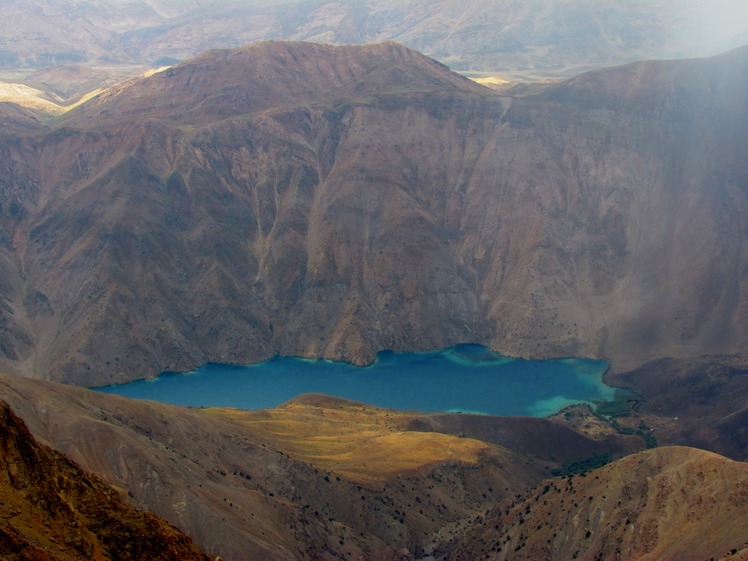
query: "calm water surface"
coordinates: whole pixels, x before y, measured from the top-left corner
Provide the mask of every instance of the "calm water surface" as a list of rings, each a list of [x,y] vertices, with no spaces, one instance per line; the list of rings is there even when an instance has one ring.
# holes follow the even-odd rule
[[[601,382],[608,363],[599,360],[577,359],[538,361],[502,357],[479,345],[460,345],[446,350],[418,353],[380,352],[375,362],[368,367],[357,367],[346,363],[285,357],[278,357],[250,366],[209,364],[189,373],[166,373],[152,380],[99,388],[103,392],[188,406],[218,406],[251,409],[271,408],[303,393],[322,393],[393,409],[429,412],[469,412],[494,415],[530,416],[547,416],[573,403],[613,400],[615,390]]]

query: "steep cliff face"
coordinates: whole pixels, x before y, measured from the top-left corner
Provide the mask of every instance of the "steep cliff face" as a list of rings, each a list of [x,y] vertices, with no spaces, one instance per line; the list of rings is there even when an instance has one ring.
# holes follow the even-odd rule
[[[154,515],[136,510],[122,499],[115,490],[93,475],[85,473],[61,454],[37,443],[21,420],[13,414],[6,402],[0,402],[0,514],[0,555],[6,560],[98,560],[113,559],[196,560],[207,561],[211,558],[200,552],[190,539],[175,528]]]
[[[207,361],[250,362],[278,353],[369,362],[378,349],[426,349],[467,341],[480,342],[506,354],[538,357],[580,355],[604,357],[618,370],[637,366],[654,357],[737,352],[747,340],[746,231],[748,168],[740,148],[748,141],[745,49],[707,60],[644,63],[592,73],[549,87],[499,96],[449,72],[445,67],[392,43],[353,49],[272,42],[235,51],[209,53],[166,72],[120,87],[74,110],[48,132],[5,135],[0,144],[5,163],[0,178],[6,202],[1,220],[5,238],[3,355],[7,370],[80,384],[103,384],[193,367]]]

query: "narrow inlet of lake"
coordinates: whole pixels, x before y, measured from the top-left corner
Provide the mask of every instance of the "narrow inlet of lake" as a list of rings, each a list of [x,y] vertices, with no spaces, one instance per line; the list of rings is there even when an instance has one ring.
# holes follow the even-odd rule
[[[601,379],[608,365],[605,361],[575,358],[543,361],[505,358],[482,346],[464,344],[440,351],[413,353],[380,352],[375,362],[365,368],[339,362],[280,357],[249,366],[210,364],[190,373],[165,373],[155,379],[99,388],[98,391],[129,397],[195,407],[231,407],[251,410],[272,408],[304,393],[321,393],[392,409],[428,412],[459,412],[508,416],[548,416],[571,404],[613,401],[615,389],[605,385]]]

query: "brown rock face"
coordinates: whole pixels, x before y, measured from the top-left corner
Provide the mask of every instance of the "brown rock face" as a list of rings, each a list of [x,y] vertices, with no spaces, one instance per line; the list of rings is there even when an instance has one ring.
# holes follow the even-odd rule
[[[745,48],[714,59],[640,64],[592,73],[543,89],[500,96],[464,80],[433,61],[394,44],[344,48],[272,43],[226,52],[212,52],[160,74],[122,86],[79,107],[49,129],[0,137],[2,298],[0,348],[7,371],[89,385],[128,380],[214,361],[247,363],[279,354],[327,357],[365,363],[380,349],[411,350],[443,347],[464,341],[481,342],[502,353],[537,357],[583,355],[603,357],[622,370],[654,358],[737,352],[748,336],[747,291],[748,167],[741,147],[748,145]]]
[[[197,548],[187,536],[154,515],[138,511],[124,501],[115,490],[96,477],[86,473],[59,453],[37,443],[21,420],[13,413],[5,402],[0,402],[0,514],[0,556],[9,561],[24,560],[57,561],[103,559],[199,560],[204,561],[211,559]]]

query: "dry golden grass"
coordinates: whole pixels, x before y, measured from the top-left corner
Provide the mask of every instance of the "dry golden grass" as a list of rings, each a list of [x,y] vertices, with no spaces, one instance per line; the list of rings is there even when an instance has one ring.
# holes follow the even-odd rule
[[[430,465],[446,462],[478,463],[481,454],[494,448],[484,442],[435,433],[406,431],[402,428],[411,417],[407,414],[358,404],[321,399],[315,402],[297,401],[271,410],[253,411],[214,408],[206,410],[207,414],[224,418],[243,426],[257,439],[265,442],[295,458],[312,464],[322,469],[361,481],[382,481],[400,474],[413,472]]]
[[[57,104],[45,98],[45,92],[20,83],[10,83],[0,82],[0,102],[8,102],[13,103],[51,117],[60,115],[82,104],[105,90],[99,89],[94,90],[84,95],[77,101],[68,105]]]
[[[43,92],[34,88],[22,84],[14,83],[4,83],[0,82],[0,101],[15,103],[21,106],[50,115],[58,115],[67,110],[67,109],[43,98]]]
[[[510,83],[510,81],[500,77],[496,76],[485,76],[479,77],[472,78],[474,81],[482,85],[490,87],[495,86],[502,86]]]

